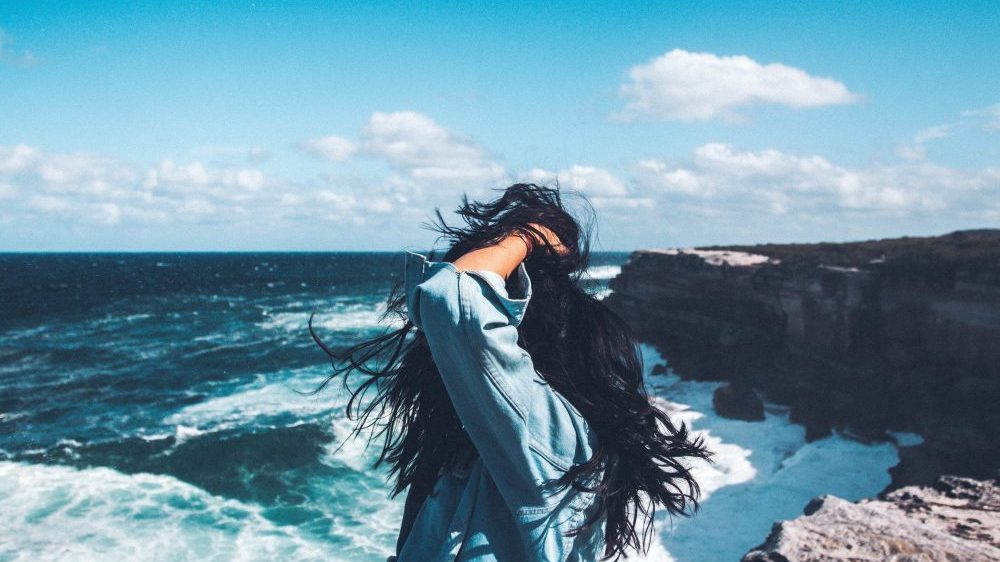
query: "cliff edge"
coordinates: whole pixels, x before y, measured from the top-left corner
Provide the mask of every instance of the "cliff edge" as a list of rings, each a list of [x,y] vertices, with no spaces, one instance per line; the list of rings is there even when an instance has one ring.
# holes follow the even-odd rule
[[[931,485],[942,473],[991,479],[1000,465],[1000,442],[995,433],[1000,424],[1000,259],[1000,230],[975,230],[927,238],[907,238],[836,244],[767,245],[635,251],[609,286],[614,290],[604,301],[630,323],[641,339],[655,345],[676,372],[684,377],[733,381],[736,388],[758,388],[768,400],[791,405],[792,419],[806,426],[809,438],[819,438],[840,425],[868,439],[887,438],[887,430],[913,431],[925,436],[923,445],[901,449],[902,463],[893,470],[893,488],[910,484]]]

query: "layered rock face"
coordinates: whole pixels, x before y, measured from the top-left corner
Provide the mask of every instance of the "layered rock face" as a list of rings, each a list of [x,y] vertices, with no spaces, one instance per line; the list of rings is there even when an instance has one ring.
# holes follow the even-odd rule
[[[965,561],[1000,562],[1000,489],[996,480],[986,481],[944,476],[932,487],[906,487],[889,494],[882,500],[869,500],[853,503],[831,496],[816,498],[806,508],[804,517],[776,523],[764,543],[743,557],[743,562],[855,561],[938,562]]]
[[[604,301],[625,318],[643,339],[656,346],[680,376],[733,381],[739,387],[756,386],[770,400],[791,404],[793,419],[806,425],[810,438],[822,436],[833,426],[849,426],[862,435],[877,438],[887,429],[915,431],[925,436],[924,446],[902,451],[903,461],[894,473],[894,485],[929,484],[943,473],[991,478],[1000,464],[1000,349],[1000,230],[958,232],[937,238],[912,238],[843,244],[773,245],[692,250],[647,250],[635,252],[611,284],[613,293]]]

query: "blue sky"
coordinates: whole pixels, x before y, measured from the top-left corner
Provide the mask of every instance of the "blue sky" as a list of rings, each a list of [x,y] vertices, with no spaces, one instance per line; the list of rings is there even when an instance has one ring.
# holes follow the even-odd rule
[[[0,2],[0,250],[312,250],[385,249],[429,245],[434,238],[418,226],[434,208],[452,209],[463,192],[478,198],[514,181],[558,181],[586,195],[596,208],[600,249],[785,241],[839,240],[942,233],[959,228],[1000,227],[1000,11],[995,2],[622,3],[548,3],[543,7],[478,3],[301,3],[291,6],[265,2],[169,3]]]

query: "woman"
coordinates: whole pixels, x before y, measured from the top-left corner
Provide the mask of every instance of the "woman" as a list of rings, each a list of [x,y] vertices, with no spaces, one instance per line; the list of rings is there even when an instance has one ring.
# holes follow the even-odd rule
[[[399,562],[424,562],[452,560],[548,561],[612,559],[649,548],[657,506],[679,515],[697,506],[698,487],[684,461],[710,456],[699,440],[690,438],[683,424],[676,428],[665,414],[650,403],[643,384],[643,366],[636,342],[623,321],[578,285],[590,252],[586,234],[564,207],[558,189],[517,183],[492,202],[470,204],[465,197],[458,211],[463,227],[447,226],[438,210],[436,228],[451,244],[440,262],[412,252],[406,253],[402,292],[397,284],[389,300],[389,312],[404,321],[403,327],[335,354],[313,336],[334,360],[334,375],[357,371],[369,377],[353,392],[347,414],[360,420],[354,432],[369,429],[384,442],[376,465],[389,462],[395,482],[393,496],[408,489],[396,552]],[[361,408],[358,402],[373,386],[377,395]]]

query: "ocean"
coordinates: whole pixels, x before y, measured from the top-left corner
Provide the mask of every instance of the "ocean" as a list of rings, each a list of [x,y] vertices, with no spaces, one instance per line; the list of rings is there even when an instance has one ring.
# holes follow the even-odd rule
[[[310,314],[316,312],[314,326],[326,343],[340,349],[388,327],[379,322],[388,290],[402,275],[402,253],[102,253],[98,254],[0,254],[0,540],[0,561],[79,560],[319,560],[344,562],[382,560],[393,551],[404,497],[390,499],[386,470],[370,467],[377,453],[361,439],[348,439],[353,423],[344,414],[346,395],[339,380],[315,396],[296,393],[314,389],[331,370],[326,356],[313,342],[306,326]],[[648,560],[688,562],[734,560],[764,539],[774,520],[798,516],[810,498],[827,492],[852,500],[876,494],[890,482],[887,470],[899,460],[894,444],[860,442],[840,433],[807,444],[803,427],[790,422],[785,408],[768,403],[765,421],[752,423],[720,418],[711,408],[711,394],[717,384],[648,373],[663,358],[644,345],[648,386],[663,407],[704,435],[716,455],[716,463],[695,466],[706,496],[696,517],[660,521]],[[627,253],[596,253],[583,284],[596,295],[605,296]],[[899,436],[910,444],[920,436]]]

